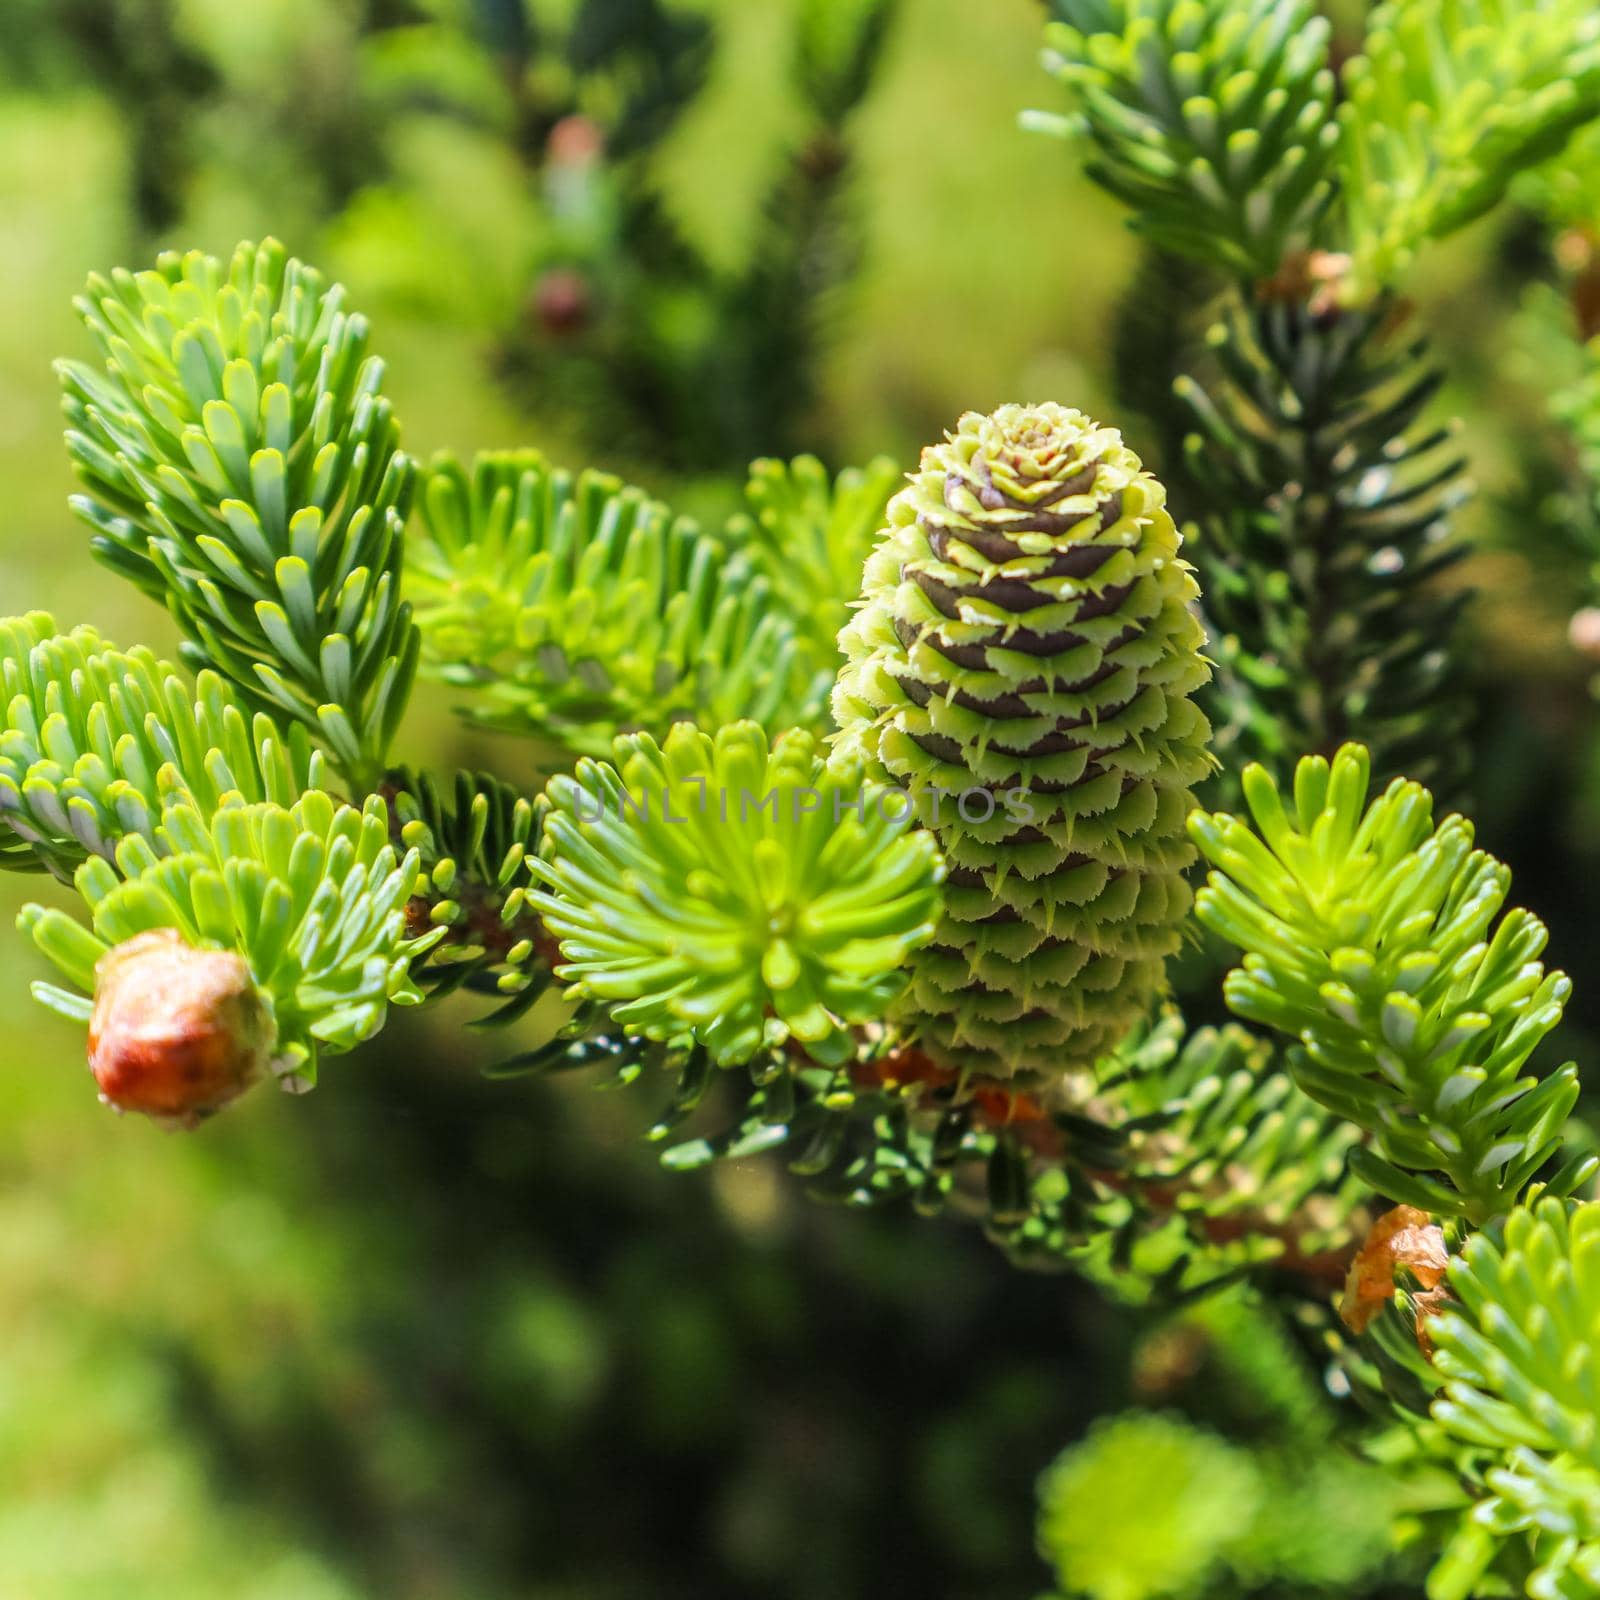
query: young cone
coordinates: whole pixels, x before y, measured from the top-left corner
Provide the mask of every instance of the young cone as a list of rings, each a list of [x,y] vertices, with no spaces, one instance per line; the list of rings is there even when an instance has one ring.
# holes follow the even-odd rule
[[[1075,410],[1051,404],[966,415],[944,443],[925,449],[919,469],[889,506],[888,523],[865,567],[863,606],[839,636],[846,659],[833,696],[841,743],[914,792],[950,863],[945,916],[935,942],[916,956],[912,987],[899,1012],[918,1026],[923,1048],[940,1063],[980,1075],[1048,1081],[1091,1063],[1148,1010],[1191,901],[1182,873],[1194,856],[1182,832],[1193,785],[1208,771],[1207,721],[1189,697],[1208,677],[1200,627],[1189,607],[1197,592],[1161,488],[1119,436]]]

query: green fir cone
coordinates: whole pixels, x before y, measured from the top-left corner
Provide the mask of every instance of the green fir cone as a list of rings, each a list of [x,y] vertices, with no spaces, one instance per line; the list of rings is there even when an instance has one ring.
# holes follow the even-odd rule
[[[1193,785],[1209,771],[1208,722],[1190,697],[1209,675],[1192,603],[1197,592],[1161,487],[1115,431],[1056,403],[965,416],[944,443],[925,449],[919,469],[889,506],[888,524],[866,566],[861,609],[839,638],[847,657],[833,696],[841,743],[911,790],[950,862],[945,916],[935,942],[916,956],[911,989],[898,1010],[934,1059],[972,1074],[1046,1082],[1093,1062],[1151,1007],[1192,897],[1182,875],[1194,856],[1183,835]]]

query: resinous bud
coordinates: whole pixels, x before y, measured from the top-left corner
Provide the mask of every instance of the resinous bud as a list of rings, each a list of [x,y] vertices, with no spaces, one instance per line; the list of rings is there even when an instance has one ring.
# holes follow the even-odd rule
[[[89,1028],[88,1060],[104,1101],[121,1111],[137,1112],[175,1126],[193,1128],[267,1075],[277,1038],[273,1016],[244,959],[237,952],[193,947],[174,929],[143,932],[111,950],[97,965],[95,1001]]]

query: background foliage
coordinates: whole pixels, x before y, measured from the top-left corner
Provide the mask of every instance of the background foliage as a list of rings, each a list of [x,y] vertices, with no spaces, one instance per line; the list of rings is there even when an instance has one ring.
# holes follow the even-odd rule
[[[0,1333],[1,1591],[41,1597],[464,1597],[1032,1595],[1047,1579],[1032,1549],[1032,1479],[1064,1445],[1073,1451],[1049,1477],[1047,1535],[1093,1482],[1106,1526],[1168,1528],[1193,1592],[1413,1592],[1406,1569],[1351,1535],[1403,1491],[1329,1449],[1337,1424],[1294,1331],[1230,1299],[1172,1318],[1114,1310],[1078,1284],[1017,1273],[962,1228],[818,1210],[773,1170],[748,1163],[674,1179],[636,1138],[650,1110],[554,1083],[482,1079],[497,1046],[465,1034],[454,1011],[399,1022],[303,1103],[263,1099],[190,1141],[106,1121],[73,1058],[77,1037],[26,1002],[27,961],[0,968],[10,1048],[1,1078]],[[1049,99],[1032,0],[907,0],[858,106],[794,69],[801,2],[682,4],[669,51],[681,74],[623,121],[635,67],[606,68],[608,43],[661,20],[643,0],[531,5],[438,0],[13,0],[0,88],[0,223],[9,271],[0,338],[0,587],[124,639],[149,636],[148,611],[88,559],[58,441],[50,356],[87,353],[66,300],[89,272],[175,242],[219,250],[270,231],[347,282],[390,362],[386,385],[414,452],[535,443],[554,461],[597,463],[714,519],[735,508],[747,455],[812,447],[830,464],[910,455],[965,408],[1052,397],[1104,414],[1148,371],[1125,307],[1153,266],[1063,145],[1018,134],[1016,112]],[[1545,409],[1549,307],[1521,286],[1546,272],[1543,233],[1521,213],[1433,248],[1411,284],[1483,495],[1464,523],[1474,549],[1446,580],[1482,590],[1469,618],[1477,834],[1550,926],[1553,962],[1586,974],[1596,944],[1581,885],[1600,853],[1600,756],[1585,661],[1566,644],[1567,617],[1591,592],[1594,549],[1572,539],[1570,446]],[[797,268],[770,222],[810,162],[841,174],[841,210]],[[686,437],[656,384],[689,374],[740,416],[771,415],[773,436]],[[437,689],[399,756],[529,765],[526,747],[468,743]],[[565,174],[546,158],[553,122],[577,107],[617,122],[620,161]],[[1071,1537],[1049,1541],[1060,1585],[1117,1600],[1163,1592],[1134,1559],[1079,1563]],[[630,215],[675,270],[661,293],[616,276],[615,218]],[[777,281],[823,286],[781,359],[757,339]],[[595,320],[573,340],[551,312],[551,272],[578,270]],[[1578,985],[1563,1041],[1592,1077],[1597,998]],[[654,366],[617,384],[608,342],[652,352]],[[1228,1483],[1237,1526],[1223,1539],[1203,1502]],[[728,372],[704,367],[708,329],[731,329]],[[1124,414],[1130,441],[1156,464],[1165,442]],[[503,65],[538,42],[540,66],[512,80]],[[793,376],[762,413],[753,382]],[[1160,1417],[1090,1425],[1133,1404]],[[1154,1481],[1130,1497],[1130,1454]]]

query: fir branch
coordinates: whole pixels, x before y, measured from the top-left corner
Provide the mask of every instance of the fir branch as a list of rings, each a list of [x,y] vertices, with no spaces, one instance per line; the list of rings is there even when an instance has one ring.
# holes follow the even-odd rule
[[[810,672],[824,675],[830,684],[837,667],[838,635],[848,620],[850,605],[859,593],[863,566],[883,522],[886,505],[901,476],[891,457],[876,457],[863,468],[846,467],[832,479],[816,457],[803,456],[787,462],[766,458],[752,462],[745,493],[750,513],[729,525],[730,541],[753,558],[780,604],[794,619]]]
[[[879,69],[898,7],[898,0],[803,0],[796,20],[793,72],[806,107],[821,124],[838,128],[868,95]]]
[[[792,624],[749,562],[642,492],[596,471],[572,474],[549,467],[535,451],[480,454],[469,473],[448,455],[437,459],[423,478],[418,525],[407,544],[407,592],[416,610],[430,673],[475,693],[465,713],[486,726],[545,737],[579,753],[608,754],[616,733],[642,728],[659,735],[684,717],[710,725],[748,716],[773,729],[816,718],[816,689],[804,681]]]
[[[1377,1191],[1408,1204],[1481,1223],[1506,1212],[1560,1152],[1564,1126],[1578,1095],[1576,1068],[1536,1069],[1529,1057],[1560,1019],[1571,983],[1539,962],[1547,930],[1525,910],[1500,913],[1510,886],[1507,868],[1472,846],[1472,826],[1458,815],[1434,826],[1431,796],[1418,784],[1397,780],[1369,806],[1370,756],[1352,744],[1332,760],[1308,756],[1298,764],[1289,808],[1270,773],[1257,765],[1246,769],[1242,786],[1255,827],[1231,816],[1194,813],[1189,831],[1214,869],[1195,904],[1200,922],[1245,952],[1244,964],[1228,975],[1224,994],[1235,1013],[1297,1039],[1288,1067],[1305,1093],[1372,1135],[1373,1149],[1353,1152],[1355,1171]],[[1578,1156],[1551,1183],[1561,1193],[1586,1180],[1598,1163]]]
[[[71,0],[39,9],[36,19],[15,18],[8,42],[13,63],[19,53],[25,63],[28,47],[42,29],[46,46],[60,42],[67,60],[114,104],[125,131],[127,200],[142,235],[156,235],[171,227],[182,213],[189,185],[197,166],[196,123],[214,101],[221,81],[217,64],[194,48],[175,0]]]
[[[710,22],[691,8],[678,8],[653,0],[581,0],[562,43],[566,63],[577,84],[580,102],[607,108],[608,141],[619,158],[638,154],[661,142],[702,90],[712,61],[713,32]]]
[[[1343,99],[1336,111],[1326,24],[1309,0],[1052,0],[1046,67],[1073,92],[1071,116],[1029,115],[1029,125],[1094,144],[1088,174],[1133,209],[1131,224],[1162,247],[1245,279],[1270,280],[1296,255],[1346,236],[1353,259],[1340,296],[1353,305],[1397,284],[1421,244],[1454,231],[1500,203],[1519,174],[1561,150],[1575,130],[1600,115],[1600,24],[1586,0],[1417,0],[1378,6],[1361,49],[1343,67]]]
[[[0,867],[22,870],[46,868],[66,880],[89,854],[111,861],[121,838],[135,834],[158,849],[166,807],[181,800],[209,818],[230,798],[292,805],[302,793],[324,785],[324,761],[300,725],[282,733],[266,713],[251,713],[221,676],[204,671],[194,683],[144,649],[121,652],[84,626],[60,635],[49,615],[37,612],[0,623]]]
[[[849,1026],[876,1020],[906,981],[905,958],[933,935],[943,869],[930,834],[906,830],[907,809],[884,804],[894,797],[862,782],[859,764],[822,762],[809,735],[792,732],[771,747],[755,724],[736,722],[710,737],[686,726],[674,727],[660,746],[644,734],[619,739],[616,767],[581,761],[573,777],[553,780],[541,852],[530,863],[543,888],[528,897],[562,945],[558,976],[573,981],[575,996],[603,1001],[619,1025],[670,1045],[704,1044],[720,1065],[740,1065],[792,1038],[817,1061],[835,1065],[853,1050]]]
[[[1434,1574],[1428,1592],[1436,1600],[1466,1600],[1509,1543],[1522,1547],[1527,1594],[1535,1600],[1576,1600],[1600,1590],[1600,1259],[1600,1204],[1575,1205],[1547,1197],[1511,1213],[1502,1223],[1470,1239],[1449,1267],[1451,1299],[1426,1319],[1434,1366],[1444,1386],[1431,1411],[1467,1470],[1478,1500]]]
[[[1544,501],[1542,517],[1561,557],[1581,559],[1585,569],[1580,582],[1589,604],[1573,616],[1569,633],[1574,646],[1592,661],[1600,648],[1600,614],[1593,603],[1600,586],[1600,124],[1572,142],[1560,159],[1530,171],[1518,185],[1517,198],[1544,222],[1557,280],[1530,285],[1516,316],[1522,366],[1530,384],[1549,396],[1549,413],[1562,434],[1558,458],[1548,465],[1566,480]]]
[[[94,276],[76,306],[106,359],[101,372],[79,362],[59,362],[70,454],[89,492],[73,505],[95,531],[94,553],[170,609],[186,637],[185,656],[195,665],[212,665],[257,699],[305,725],[329,745],[354,790],[367,793],[375,783],[408,696],[419,643],[400,595],[401,533],[412,471],[380,387],[383,363],[366,355],[367,324],[344,308],[344,293],[271,242],[240,245],[227,266],[199,252],[162,255],[153,271]]]
[[[407,907],[408,925],[415,935],[434,928],[441,932],[426,964],[417,963],[413,974],[433,999],[461,988],[508,997],[485,1022],[505,1024],[524,1014],[550,987],[553,944],[528,902],[526,864],[538,847],[548,802],[542,797],[531,800],[492,775],[461,771],[447,791],[431,776],[402,769],[389,773],[381,790],[398,842],[419,854],[419,885]]]
[[[1348,738],[1367,743],[1383,778],[1405,771],[1446,787],[1460,774],[1465,704],[1457,688],[1454,629],[1465,595],[1441,593],[1434,581],[1464,550],[1449,539],[1451,515],[1468,493],[1451,429],[1421,420],[1443,377],[1425,361],[1425,345],[1393,336],[1390,306],[1322,312],[1277,301],[1239,309],[1209,336],[1216,377],[1205,385],[1185,376],[1176,391],[1194,430],[1187,439],[1185,465],[1197,526],[1192,545],[1219,670],[1209,705],[1228,766],[1253,757],[1280,771],[1299,751],[1331,753]]]
[[[79,867],[74,881],[92,913],[92,933],[64,911],[29,905],[19,924],[79,991],[95,993],[99,966],[114,949],[151,930],[174,929],[188,945],[236,951],[245,961],[276,1028],[273,1069],[289,1088],[311,1088],[320,1050],[346,1051],[381,1028],[389,1003],[415,1004],[422,996],[407,975],[408,963],[434,941],[409,938],[404,909],[416,886],[420,858],[414,851],[401,858],[390,843],[386,808],[375,796],[360,813],[314,790],[290,806],[229,801],[208,815],[186,799],[169,805],[150,840],[135,832],[120,840],[110,861],[93,855]],[[72,1019],[88,1020],[89,1001],[70,991],[36,983],[37,998]]]
[[[1077,1089],[1074,1108],[1050,1118],[1058,1132],[1031,1166],[1028,1205],[1008,1228],[990,1230],[1022,1266],[1071,1265],[1123,1300],[1174,1304],[1244,1274],[1268,1268],[1308,1285],[1338,1281],[1359,1223],[1365,1190],[1347,1168],[1357,1131],[1313,1104],[1292,1082],[1266,1042],[1237,1027],[1189,1029],[1171,1008],[1152,1024],[1135,1028]]]
[[[710,381],[702,386],[718,433],[744,460],[758,454],[794,452],[817,423],[821,349],[835,300],[861,262],[862,228],[851,204],[852,151],[847,132],[849,120],[877,74],[898,0],[802,0],[795,24],[792,75],[810,121],[806,133],[789,153],[763,201],[748,259],[738,274],[721,285],[715,315],[716,335],[705,353]]]
[[[1150,1215],[1175,1212],[1186,1220],[1194,1249],[1246,1247],[1255,1258],[1315,1275],[1334,1269],[1351,1240],[1367,1190],[1349,1170],[1349,1155],[1362,1142],[1358,1129],[1317,1107],[1296,1085],[1266,1041],[1236,1026],[1185,1031],[1181,1017],[1171,1011],[1153,1026],[1136,1030],[1100,1065],[1093,1109],[1110,1127],[1127,1130],[1128,1156],[1122,1180]]]
[[[868,1025],[845,1057],[826,1065],[791,1047],[758,1049],[744,1074],[715,1073],[711,1052],[701,1043],[664,1048],[621,1026],[610,1006],[583,998],[562,1037],[496,1071],[507,1073],[599,1071],[596,1087],[632,1084],[655,1071],[673,1080],[669,1101],[649,1132],[669,1170],[684,1172],[760,1154],[777,1154],[817,1200],[859,1208],[908,1203],[926,1217],[949,1211],[980,1220],[988,1237],[1020,1267],[1038,1271],[1078,1270],[1128,1302],[1175,1304],[1249,1272],[1269,1269],[1320,1293],[1341,1280],[1361,1221],[1364,1190],[1347,1168],[1356,1132],[1303,1097],[1263,1042],[1235,1026],[1187,1032],[1175,1011],[1130,1036],[1116,1052],[1074,1080],[1072,1097],[1052,1110],[1031,1093],[993,1083],[966,1085],[893,1031]],[[718,1077],[730,1084],[737,1107],[713,1131],[685,1133]]]
[[[1132,1411],[1097,1421],[1086,1438],[1069,1447],[1040,1479],[1038,1536],[1041,1552],[1056,1569],[1062,1596],[1087,1596],[1091,1600],[1153,1600],[1168,1596],[1367,1593],[1391,1559],[1389,1529],[1395,1485],[1387,1472],[1342,1450],[1266,1447],[1253,1436],[1249,1450],[1166,1414]],[[1237,1303],[1238,1297],[1218,1297],[1207,1305]]]
[[[1334,80],[1327,66],[1329,27],[1310,0],[1052,0],[1046,67],[1072,91],[1077,109],[1069,119],[1035,114],[1026,120],[1033,128],[1092,141],[1095,153],[1086,173],[1132,208],[1131,225],[1162,248],[1242,277],[1271,278],[1290,251],[1306,248],[1332,193],[1332,157],[1337,135],[1332,110]]]
[[[1172,1416],[1130,1413],[1098,1421],[1087,1437],[1060,1455],[1039,1480],[1038,1543],[1060,1586],[1059,1598],[1084,1595],[1093,1600],[1155,1600],[1156,1596],[1207,1593],[1223,1578],[1227,1557],[1253,1526],[1266,1498],[1266,1486],[1251,1454]],[[1083,1513],[1089,1503],[1096,1507],[1093,1517]]]
[[[1600,115],[1600,15],[1587,0],[1389,0],[1372,14],[1363,52],[1345,65],[1340,123],[1342,188],[1357,294],[1395,284],[1420,245],[1477,219],[1502,199],[1518,172],[1559,152],[1575,129]]]
[[[507,340],[504,369],[541,406],[590,411],[604,437],[686,471],[741,470],[755,454],[797,452],[816,418],[818,359],[832,306],[859,260],[862,231],[850,204],[849,118],[875,77],[895,7],[890,0],[805,0],[796,8],[791,69],[806,125],[769,184],[743,260],[733,271],[717,267],[678,227],[633,139],[607,115],[614,88],[602,63],[583,61],[578,99],[587,136],[576,152],[565,139],[551,136],[541,175],[551,237],[534,301],[539,330]],[[685,79],[679,86],[686,95],[699,86]]]

